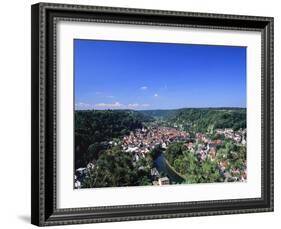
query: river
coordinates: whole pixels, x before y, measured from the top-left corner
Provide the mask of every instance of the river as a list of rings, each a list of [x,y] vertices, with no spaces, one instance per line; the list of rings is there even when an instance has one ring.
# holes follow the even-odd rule
[[[170,180],[173,183],[182,183],[183,179],[170,168],[167,164],[165,158],[163,151],[154,161],[155,166],[159,172],[159,173],[163,172]]]

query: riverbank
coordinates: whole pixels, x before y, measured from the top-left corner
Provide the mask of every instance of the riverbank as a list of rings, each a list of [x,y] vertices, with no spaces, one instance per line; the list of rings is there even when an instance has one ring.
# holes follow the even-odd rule
[[[154,162],[159,173],[161,173],[161,172],[168,176],[171,182],[174,183],[181,183],[186,180],[184,176],[178,173],[169,163],[166,159],[163,152],[154,160]]]
[[[165,159],[167,158],[164,158],[167,168],[178,177],[178,179],[182,181],[186,181],[186,177],[183,175],[179,173],[175,170],[173,166],[171,166],[171,164]]]

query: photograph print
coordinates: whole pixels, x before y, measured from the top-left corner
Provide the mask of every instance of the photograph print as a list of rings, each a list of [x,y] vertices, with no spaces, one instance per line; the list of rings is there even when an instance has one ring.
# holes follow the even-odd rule
[[[225,182],[247,182],[247,176],[246,87],[246,47],[188,44],[142,42],[74,39],[74,100],[75,104],[74,117],[75,134],[74,159],[74,189],[113,187],[178,185]]]

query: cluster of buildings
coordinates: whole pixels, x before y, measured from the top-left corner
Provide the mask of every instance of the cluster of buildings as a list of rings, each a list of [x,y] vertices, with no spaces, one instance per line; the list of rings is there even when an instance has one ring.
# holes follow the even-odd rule
[[[167,127],[151,126],[146,128],[135,130],[137,131],[132,132],[127,136],[123,137],[121,144],[124,151],[132,153],[133,157],[133,162],[137,162],[141,157],[146,157],[146,154],[156,147],[160,145],[162,149],[166,149],[169,144],[176,141],[181,141],[186,142],[190,140],[189,133],[175,129],[177,128]],[[170,179],[166,176],[162,177],[157,169],[154,166],[151,170],[152,185],[167,185],[171,183]]]
[[[146,129],[145,128],[136,130],[135,132],[131,132],[128,136],[123,137],[122,143],[122,147],[125,152],[133,152],[135,156],[134,155],[136,162],[140,157],[144,157],[149,151],[157,146],[161,146],[163,149],[167,148],[168,144],[175,141],[185,141],[189,140],[189,134],[184,131],[180,131],[174,128],[168,127],[157,127],[153,126]]]
[[[230,181],[241,181],[243,182],[247,180],[247,171],[246,169],[242,171],[241,172],[238,168],[234,169],[230,170],[232,171],[227,171],[228,166],[229,168],[229,162],[227,160],[223,160],[219,162],[219,164],[220,172],[223,173],[225,178],[225,182]],[[246,162],[245,163],[246,165]]]
[[[226,129],[217,129],[215,130],[217,134],[225,135],[223,136],[227,139],[231,139],[235,141],[237,143],[239,143],[243,145],[246,145],[246,129],[241,129],[237,131],[232,130],[234,129],[228,128],[224,128]]]
[[[195,153],[199,158],[200,160],[204,160],[208,157],[209,157],[213,160],[216,156],[217,152],[217,146],[222,145],[223,143],[223,141],[219,139],[215,140],[210,140],[212,139],[208,138],[206,134],[201,133],[197,133],[196,135],[195,142],[190,142],[185,144],[190,151]],[[196,149],[195,147],[196,145]]]
[[[189,150],[194,152],[200,160],[205,160],[209,157],[213,161],[217,155],[217,147],[223,144],[223,140],[220,139],[214,140],[209,139],[206,134],[201,133],[197,133],[195,141],[196,143],[196,149],[194,143],[188,142],[190,143],[185,144]],[[247,177],[246,170],[240,171],[238,168],[230,170],[226,169],[230,166],[228,160],[221,160],[218,165],[220,172],[225,177],[225,181],[245,181]],[[246,129],[242,129],[235,131],[229,128],[224,129],[216,129],[216,134],[222,135],[226,139],[231,139],[237,144],[242,146],[246,146]],[[246,161],[245,166],[246,168]]]
[[[189,151],[194,153],[198,158],[203,161],[209,158],[213,160],[217,157],[217,147],[223,144],[223,140],[220,139],[212,140],[204,133],[197,133],[194,139],[191,139],[188,132],[179,130],[171,127],[152,126],[140,129],[130,132],[130,134],[117,141],[119,142],[112,141],[108,143],[111,145],[120,145],[124,151],[132,154],[133,162],[137,162],[141,158],[145,158],[148,153],[157,146],[161,146],[162,149],[166,149],[170,143],[177,141],[185,142],[185,145]],[[239,171],[238,169],[231,171],[227,170],[229,163],[227,160],[221,160],[218,165],[220,172],[225,177],[225,181],[245,181],[247,176],[246,171]],[[237,144],[242,145],[246,145],[246,129],[235,131],[229,128],[224,129],[216,129],[214,133],[224,136],[225,139],[232,139]],[[75,188],[81,188],[81,181],[94,166],[95,164],[89,163],[86,168],[80,168],[76,170],[75,177],[75,182],[74,184]],[[171,183],[168,177],[161,177],[158,170],[154,167],[151,169],[152,185],[166,185]],[[233,176],[233,174],[237,174],[237,176]]]
[[[94,168],[94,164],[91,162],[87,164],[87,167],[83,168],[79,168],[75,170],[74,181],[74,188],[76,189],[80,189],[82,186],[82,180],[86,178],[91,170],[92,169]]]

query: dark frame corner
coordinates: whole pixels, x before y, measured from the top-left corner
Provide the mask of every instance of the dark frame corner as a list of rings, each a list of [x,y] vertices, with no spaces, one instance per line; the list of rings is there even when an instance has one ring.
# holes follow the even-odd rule
[[[32,18],[31,22],[32,84],[32,106],[31,115],[32,123],[31,127],[32,131],[31,174],[32,191],[31,206],[31,224],[41,226],[71,224],[150,219],[227,214],[273,211],[273,29],[274,19],[270,17],[263,17],[183,12],[165,11],[123,8],[119,8],[43,3],[32,5],[31,12]],[[55,170],[56,140],[56,96],[55,77],[54,43],[55,36],[54,31],[57,21],[61,18],[72,20],[86,20],[90,21],[101,20],[105,22],[171,26],[192,27],[199,28],[260,31],[262,35],[262,99],[262,153],[263,157],[262,166],[262,198],[254,199],[241,199],[218,201],[207,201],[152,204],[123,206],[70,209],[56,209],[56,174]]]

